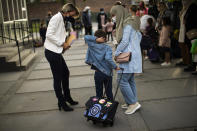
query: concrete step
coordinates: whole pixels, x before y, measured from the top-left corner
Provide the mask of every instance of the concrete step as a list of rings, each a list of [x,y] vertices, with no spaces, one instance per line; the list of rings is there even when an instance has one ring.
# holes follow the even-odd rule
[[[27,70],[29,66],[30,66],[37,55],[37,53],[33,53],[33,52],[29,54],[28,55],[22,62],[21,65],[21,69],[26,70]],[[17,67],[20,67],[20,64],[17,64]]]
[[[18,49],[17,47],[8,47],[6,48],[0,48],[0,58],[5,58],[5,61],[8,61],[9,60],[16,55],[18,55]],[[20,51],[24,50],[24,48],[22,45],[19,49],[20,49]]]
[[[16,42],[13,41],[7,44],[1,44],[0,47],[1,48],[13,47],[16,46]]]
[[[12,47],[0,48],[0,52],[10,52],[17,51],[18,53],[18,47],[16,46],[14,47]],[[21,52],[24,48],[24,46],[21,46],[19,48]]]
[[[31,49],[26,49],[20,52],[21,57],[21,61],[22,61],[31,53]],[[18,53],[17,55],[11,58],[8,62],[16,62],[16,66],[17,65],[21,62],[19,62],[19,58]]]

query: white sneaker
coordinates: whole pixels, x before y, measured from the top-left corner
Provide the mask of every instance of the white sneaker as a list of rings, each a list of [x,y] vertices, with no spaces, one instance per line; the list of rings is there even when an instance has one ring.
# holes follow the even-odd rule
[[[164,62],[160,65],[163,66],[170,66],[172,64],[170,62],[166,63],[168,62]]]
[[[126,111],[125,110],[125,114],[132,114],[136,112],[141,106],[137,101],[136,104],[132,105],[129,105]]]
[[[128,104],[125,104],[121,105],[121,108],[126,109],[128,108]]]

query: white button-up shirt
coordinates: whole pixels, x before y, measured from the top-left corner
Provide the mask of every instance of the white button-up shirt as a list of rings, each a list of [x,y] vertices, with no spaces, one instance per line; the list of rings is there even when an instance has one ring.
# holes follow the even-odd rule
[[[46,35],[46,39],[44,45],[45,48],[51,51],[59,54],[62,53],[63,49],[63,47],[62,46],[65,41],[66,36],[66,32],[65,27],[64,20],[61,13],[60,12],[58,13],[51,18],[49,23],[48,26]]]

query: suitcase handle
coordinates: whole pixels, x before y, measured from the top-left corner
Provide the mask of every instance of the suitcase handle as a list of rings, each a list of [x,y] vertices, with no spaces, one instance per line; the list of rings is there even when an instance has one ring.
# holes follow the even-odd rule
[[[123,73],[124,69],[125,68],[120,68],[120,70],[122,70],[121,76],[117,86],[117,88],[115,92],[115,94],[113,98],[114,101],[117,94],[120,83],[120,81],[122,78]],[[104,94],[103,95],[103,99],[105,97],[106,93],[106,87],[104,85],[105,89]],[[107,87],[109,83],[109,82],[108,80]]]
[[[125,68],[120,68],[122,71],[120,78],[118,82],[117,88],[115,92],[113,100],[115,100],[118,90],[118,89],[120,85],[120,81],[121,81],[124,69]]]

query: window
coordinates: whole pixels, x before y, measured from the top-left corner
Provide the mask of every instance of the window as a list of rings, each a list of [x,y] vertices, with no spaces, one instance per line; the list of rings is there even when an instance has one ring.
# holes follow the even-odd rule
[[[26,1],[27,0],[1,0],[2,5],[1,5],[2,7],[3,19],[4,22],[10,21],[23,19],[27,19]]]

